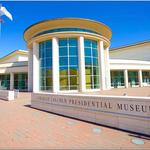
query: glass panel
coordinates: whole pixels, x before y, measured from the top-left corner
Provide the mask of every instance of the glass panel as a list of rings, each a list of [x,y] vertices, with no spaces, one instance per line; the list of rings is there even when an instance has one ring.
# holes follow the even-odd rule
[[[99,68],[97,67],[93,67],[93,75],[99,75]]]
[[[92,76],[90,75],[86,75],[86,82],[87,84],[91,84],[92,82]]]
[[[52,59],[48,58],[46,60],[46,67],[51,67],[52,65]]]
[[[111,86],[115,88],[117,88],[119,86],[124,86],[125,85],[124,80],[124,75],[123,71],[117,70],[119,71],[111,71]]]
[[[88,75],[92,75],[92,67],[88,67],[86,66],[85,70],[85,74]]]
[[[45,68],[42,69],[41,67],[40,74],[42,76],[46,76],[46,72]]]
[[[63,39],[59,39],[59,47],[64,46],[68,45],[67,44],[67,39],[65,38]]]
[[[68,66],[68,58],[66,57],[61,57],[60,56],[59,61],[60,66]]]
[[[46,76],[48,77],[52,77],[52,69],[46,69]],[[41,73],[41,75],[42,75],[42,74]],[[45,75],[45,74],[44,73],[44,75]]]
[[[70,67],[69,69],[70,73],[68,74],[73,75],[78,75],[78,71],[77,68],[74,67]]]
[[[7,90],[11,89],[10,88],[10,75],[8,74],[3,74],[5,75],[0,75],[0,89]]]
[[[46,78],[46,86],[52,86],[52,79],[53,78],[50,77]]]
[[[92,62],[91,57],[85,57],[85,64],[88,65],[92,65]]]
[[[99,85],[99,76],[94,76],[94,85]]]
[[[70,90],[77,90],[77,85],[73,85],[75,86],[70,86]]]
[[[68,67],[60,67],[60,76],[63,76],[68,75]]]
[[[91,47],[91,40],[87,39],[85,39],[85,43],[84,46],[87,47]]]
[[[78,85],[78,43],[77,45],[78,41],[76,38],[67,38],[63,39],[60,39],[59,42],[59,52],[60,50],[59,57],[59,61],[60,79],[60,90],[70,90],[77,89]],[[65,56],[66,57],[61,57],[61,56]],[[69,76],[72,75],[74,76]]]
[[[46,57],[49,57],[47,58],[52,57],[52,49],[46,49]]]
[[[27,90],[28,86],[28,74],[26,73],[17,73],[19,74],[14,74],[14,88],[20,90]]]
[[[94,89],[99,88],[99,72],[98,57],[97,45],[97,41],[92,40],[88,39],[85,39],[84,42],[85,59],[85,67],[86,83],[86,88],[89,89]]]
[[[94,58],[93,56],[93,66],[98,66],[98,58]]]
[[[69,61],[70,66],[75,66],[73,65],[77,66],[78,65],[78,61],[77,57],[71,57],[70,56]]]
[[[59,50],[59,56],[67,56],[68,55],[68,51],[67,47],[60,47]]]
[[[71,76],[70,77],[70,85],[74,85],[77,86],[77,77]]]
[[[77,39],[75,38],[70,38],[69,41],[69,45],[72,46],[76,46],[77,48]]]
[[[69,55],[72,56],[77,56],[78,58],[78,51],[77,47],[69,47]]]
[[[51,90],[52,88],[52,41],[50,40],[47,41],[39,43],[39,50],[40,64],[39,68],[40,76],[40,90]]]
[[[52,41],[45,41],[45,45],[46,47],[44,48],[48,49],[51,49],[52,47]]]
[[[42,59],[41,57],[40,62],[40,67],[44,67],[45,65],[45,59]]]
[[[129,84],[132,86],[138,85],[139,84],[138,77],[138,71],[128,71],[128,76]]]
[[[97,48],[97,41],[92,41],[92,46],[93,48]]]
[[[150,85],[150,71],[142,71],[142,78],[144,85],[144,86],[149,85]]]
[[[92,49],[92,53],[93,57],[97,57],[98,56],[98,52],[97,49]]]
[[[91,56],[91,48],[85,48],[85,56]]]
[[[60,86],[63,87],[67,87],[68,85],[68,77],[60,77]]]
[[[59,32],[70,31],[74,31],[78,32],[76,31],[81,32],[87,32],[85,33],[89,32],[87,33],[92,33],[100,35],[102,34],[99,34],[99,33],[92,30],[87,29],[83,28],[73,28],[67,27],[69,28],[57,28],[44,31],[41,32],[35,35],[34,37],[45,34]]]

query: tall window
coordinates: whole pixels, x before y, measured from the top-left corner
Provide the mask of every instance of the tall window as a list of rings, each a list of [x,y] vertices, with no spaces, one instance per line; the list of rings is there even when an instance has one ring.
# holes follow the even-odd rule
[[[150,85],[150,71],[142,71],[142,80],[145,85]]]
[[[84,40],[85,54],[85,67],[86,83],[86,88],[89,89],[95,89],[99,88],[99,71],[98,58],[98,54],[97,41],[92,40],[88,39],[86,39]]]
[[[78,43],[76,38],[60,38],[59,41],[59,63],[60,85],[60,90],[74,90],[78,89],[78,46],[77,42]]]
[[[0,75],[0,89],[2,89],[9,90],[10,88],[10,74],[6,74],[4,75]]]
[[[122,71],[117,70],[119,71],[111,71],[111,86],[117,88],[119,86],[124,86],[124,72]]]
[[[128,71],[128,79],[131,86],[135,86],[139,84],[138,75],[138,71]]]
[[[19,74],[14,74],[14,88],[20,90],[27,90],[28,86],[28,74],[26,73],[17,73]]]
[[[47,40],[49,41],[46,41],[39,43],[39,53],[40,69],[40,90],[52,90],[52,40]]]

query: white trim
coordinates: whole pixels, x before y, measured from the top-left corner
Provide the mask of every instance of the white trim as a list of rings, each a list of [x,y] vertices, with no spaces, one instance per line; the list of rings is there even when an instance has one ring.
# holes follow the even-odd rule
[[[35,42],[33,44],[33,92],[38,92],[39,90],[39,81],[40,83],[39,76],[39,44]]]
[[[139,83],[139,87],[142,87],[143,86],[142,77],[142,70],[138,70],[138,77]]]
[[[85,60],[84,45],[84,37],[82,36],[81,35],[78,39],[78,55],[79,59],[78,57],[79,63],[79,91],[83,92],[86,91],[86,85],[85,70]]]
[[[100,77],[99,75],[100,79],[99,78],[100,82],[100,87],[103,91],[104,90],[106,89],[105,85],[106,81],[105,82],[106,77],[105,79],[106,76],[105,71],[105,67],[104,52],[104,42],[103,41],[99,41],[98,44],[98,49],[99,57],[100,61],[99,59],[100,66],[100,70],[99,68],[100,72]]]
[[[11,72],[10,75],[10,90],[13,90],[14,88],[14,73]]]
[[[126,68],[124,71],[124,80],[125,88],[128,88],[128,83],[129,85],[128,80],[128,70]]]
[[[53,89],[53,92],[56,93],[59,91],[59,83],[60,85],[59,80],[59,52],[58,39],[55,37],[53,37],[52,40],[52,77],[53,81],[52,79],[53,85],[52,83],[53,87],[52,85]]]

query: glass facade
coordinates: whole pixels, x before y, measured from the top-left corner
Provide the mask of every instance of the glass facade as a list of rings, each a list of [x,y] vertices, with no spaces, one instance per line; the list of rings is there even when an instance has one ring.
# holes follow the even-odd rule
[[[14,89],[23,90],[27,90],[28,88],[28,74],[26,73],[17,73],[19,74],[14,74]]]
[[[150,71],[142,71],[142,80],[144,84],[149,85],[150,85]]]
[[[134,86],[139,85],[138,75],[138,71],[128,71],[128,80],[131,87]]]
[[[117,70],[119,71],[111,71],[111,86],[115,88],[117,88],[119,86],[124,86],[125,85],[124,82],[124,72],[120,70],[121,71]]]
[[[10,74],[6,74],[4,75],[0,75],[0,89],[7,90],[11,89],[10,88]]]
[[[78,42],[77,38],[60,38],[59,41],[59,65],[60,83],[60,90],[77,90],[78,88]]]
[[[99,33],[92,30],[80,28],[55,28],[57,29],[52,29],[44,31],[40,33],[39,33],[33,37],[39,36],[45,34],[59,32],[73,31],[80,32],[85,32],[92,33],[100,35]]]
[[[46,41],[39,43],[39,53],[40,69],[39,67],[40,75],[40,90],[44,90],[44,91],[46,90],[50,91],[48,90],[52,90],[52,40],[47,40],[49,41]]]
[[[98,52],[97,41],[92,40],[88,39],[86,39],[84,40],[84,44],[85,60],[85,68],[86,84],[86,89],[98,89],[100,87],[99,84],[99,67],[98,56]]]

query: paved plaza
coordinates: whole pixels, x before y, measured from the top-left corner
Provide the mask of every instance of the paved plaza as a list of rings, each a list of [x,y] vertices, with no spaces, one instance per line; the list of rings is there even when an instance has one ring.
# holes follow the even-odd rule
[[[145,97],[150,97],[150,87],[136,87],[132,88],[116,88],[109,90],[105,90],[98,92],[91,92],[87,94],[92,94],[107,95],[120,96],[124,96],[124,95],[128,96],[132,96]]]
[[[31,95],[30,93],[20,93],[19,98],[14,101],[8,101],[0,100],[0,149],[7,148],[11,149],[22,148],[33,148],[38,149],[36,148],[68,149],[143,149],[150,149],[150,137],[131,133],[102,126],[93,124],[70,118],[50,113],[34,109],[30,107],[30,103]],[[135,140],[143,140],[137,142],[142,144],[140,145],[132,143]],[[145,93],[145,88],[141,88],[141,93]],[[147,95],[149,91],[150,93],[150,88],[146,88],[147,90]],[[113,89],[114,92],[119,89]],[[136,91],[136,88],[133,89]]]

